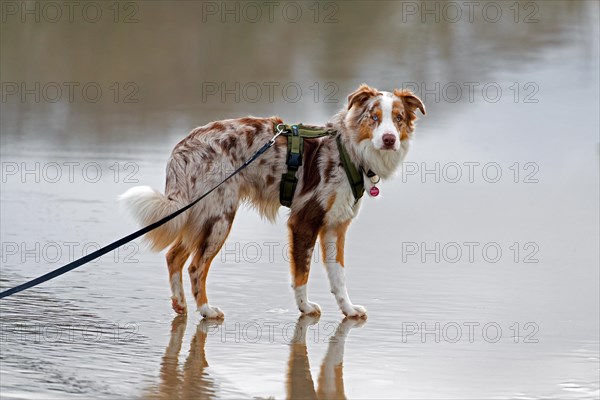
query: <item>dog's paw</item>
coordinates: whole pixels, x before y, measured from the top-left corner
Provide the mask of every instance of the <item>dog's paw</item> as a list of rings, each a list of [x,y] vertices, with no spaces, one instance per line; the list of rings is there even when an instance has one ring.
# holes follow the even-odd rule
[[[321,314],[321,310],[320,306],[316,303],[310,302],[303,302],[299,307],[300,312],[304,315],[316,316],[320,316]]]
[[[197,326],[197,332],[201,335],[205,336],[216,331],[220,325],[224,323],[224,319],[208,319],[203,318],[199,322]]]
[[[207,305],[209,304],[205,304],[198,308],[198,310],[203,318],[212,319],[224,319],[224,314],[218,307],[214,307]]]
[[[347,309],[343,310],[342,311],[346,317],[351,318],[367,318],[367,311],[363,306],[357,305],[350,305]]]
[[[340,324],[339,323],[338,330],[339,330],[345,334],[347,334],[351,329],[356,328],[360,328],[364,325],[365,325],[367,321],[366,318],[355,318],[345,317]]]
[[[301,314],[296,323],[294,335],[291,342],[297,344],[306,344],[306,338],[309,328],[314,325],[317,324],[320,318],[320,315],[315,315]]]
[[[320,319],[320,315],[315,315],[301,314],[298,319],[296,323],[296,326],[302,329],[304,329],[317,324],[318,323]]]
[[[181,301],[174,297],[172,297],[172,307],[174,311],[178,314],[183,315],[187,314],[187,309],[185,301],[181,302]]]

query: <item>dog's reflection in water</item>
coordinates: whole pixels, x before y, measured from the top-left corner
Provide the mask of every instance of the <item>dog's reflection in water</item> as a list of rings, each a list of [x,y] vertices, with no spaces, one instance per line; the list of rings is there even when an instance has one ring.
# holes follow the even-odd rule
[[[182,371],[179,365],[179,358],[187,322],[187,315],[178,315],[172,320],[170,340],[162,359],[160,374],[160,384],[157,390],[146,396],[147,398],[170,399],[209,399],[218,398],[218,384],[204,371],[208,365],[205,354],[205,346],[211,327],[219,325],[222,321],[211,321],[201,320],[190,343],[190,349]]]
[[[345,399],[343,376],[343,362],[345,343],[346,338],[350,330],[355,327],[361,326],[365,323],[366,319],[352,319],[346,318],[339,323],[333,336],[331,337],[325,357],[322,362],[316,392],[309,365],[307,345],[307,335],[310,326],[318,323],[318,318],[307,316],[301,316],[296,323],[294,338],[290,346],[290,355],[288,364],[287,387],[287,396],[291,399]]]
[[[327,351],[321,366],[316,391],[310,368],[307,347],[307,336],[310,327],[318,322],[318,317],[301,316],[296,323],[294,336],[290,344],[290,351],[287,375],[287,397],[291,399],[345,399],[343,379],[343,361],[345,340],[350,330],[365,323],[364,319],[359,320],[346,318],[339,323],[334,334],[330,339]],[[160,385],[154,393],[147,396],[149,398],[172,399],[208,399],[219,398],[220,385],[205,371],[208,366],[205,353],[205,346],[207,338],[222,321],[216,320],[201,320],[191,341],[189,354],[183,366],[183,371],[179,366],[179,356],[188,318],[184,315],[178,315],[172,322],[170,340],[162,359],[160,374]]]

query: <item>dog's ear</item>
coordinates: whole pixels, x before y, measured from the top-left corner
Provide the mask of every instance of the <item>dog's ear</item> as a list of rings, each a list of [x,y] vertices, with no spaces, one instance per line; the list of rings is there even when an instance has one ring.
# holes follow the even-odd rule
[[[414,93],[409,90],[405,90],[395,89],[394,91],[394,95],[402,100],[404,106],[407,112],[414,114],[417,108],[419,109],[423,115],[426,115],[426,111],[425,107],[423,103]]]
[[[347,107],[349,111],[355,104],[361,106],[370,98],[378,94],[377,90],[363,83],[359,87],[359,88],[348,96],[348,105]]]

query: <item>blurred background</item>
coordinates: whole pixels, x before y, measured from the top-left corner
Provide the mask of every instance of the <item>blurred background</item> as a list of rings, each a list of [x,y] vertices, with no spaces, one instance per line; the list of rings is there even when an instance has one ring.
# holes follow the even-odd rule
[[[215,260],[207,283],[211,302],[226,312],[224,325],[208,326],[191,313],[187,322],[173,318],[164,255],[150,253],[140,241],[53,281],[0,302],[2,398],[128,397],[273,398],[293,397],[406,398],[599,398],[599,116],[599,2],[577,1],[429,1],[220,2],[178,1],[71,2],[1,1],[0,46],[2,188],[0,192],[1,288],[5,289],[49,271],[137,228],[117,207],[116,196],[136,184],[164,187],[164,169],[172,147],[195,127],[218,119],[278,115],[287,122],[322,124],[345,104],[346,98],[362,81],[383,91],[409,87],[424,101],[428,112],[418,123],[414,145],[398,178],[381,185],[382,198],[364,200],[361,214],[350,229],[346,250],[348,285],[353,301],[369,309],[369,320],[360,328],[342,321],[316,255],[308,291],[325,311],[307,339],[307,349],[290,343],[289,336],[301,327],[289,285],[284,208],[275,226],[262,221],[250,208],[240,211],[224,253]],[[183,277],[190,304],[189,282]]]

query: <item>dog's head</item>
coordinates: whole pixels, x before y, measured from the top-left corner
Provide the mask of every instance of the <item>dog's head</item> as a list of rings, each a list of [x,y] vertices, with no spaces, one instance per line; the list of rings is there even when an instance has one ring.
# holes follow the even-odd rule
[[[423,115],[425,114],[425,107],[419,98],[409,91],[396,89],[392,92],[379,91],[363,83],[357,90],[348,96],[346,124],[354,134],[354,139],[361,147],[366,145],[371,147],[375,150],[386,152],[400,151],[402,142],[411,139],[414,129],[414,123],[417,119],[416,110],[420,110]]]
[[[425,115],[425,107],[419,98],[409,91],[396,89],[392,92],[379,91],[363,83],[356,91],[349,95],[344,120],[350,136],[350,141],[362,163],[379,175],[384,178],[391,176],[398,166],[404,159],[408,150],[409,142],[413,135],[417,109]]]

